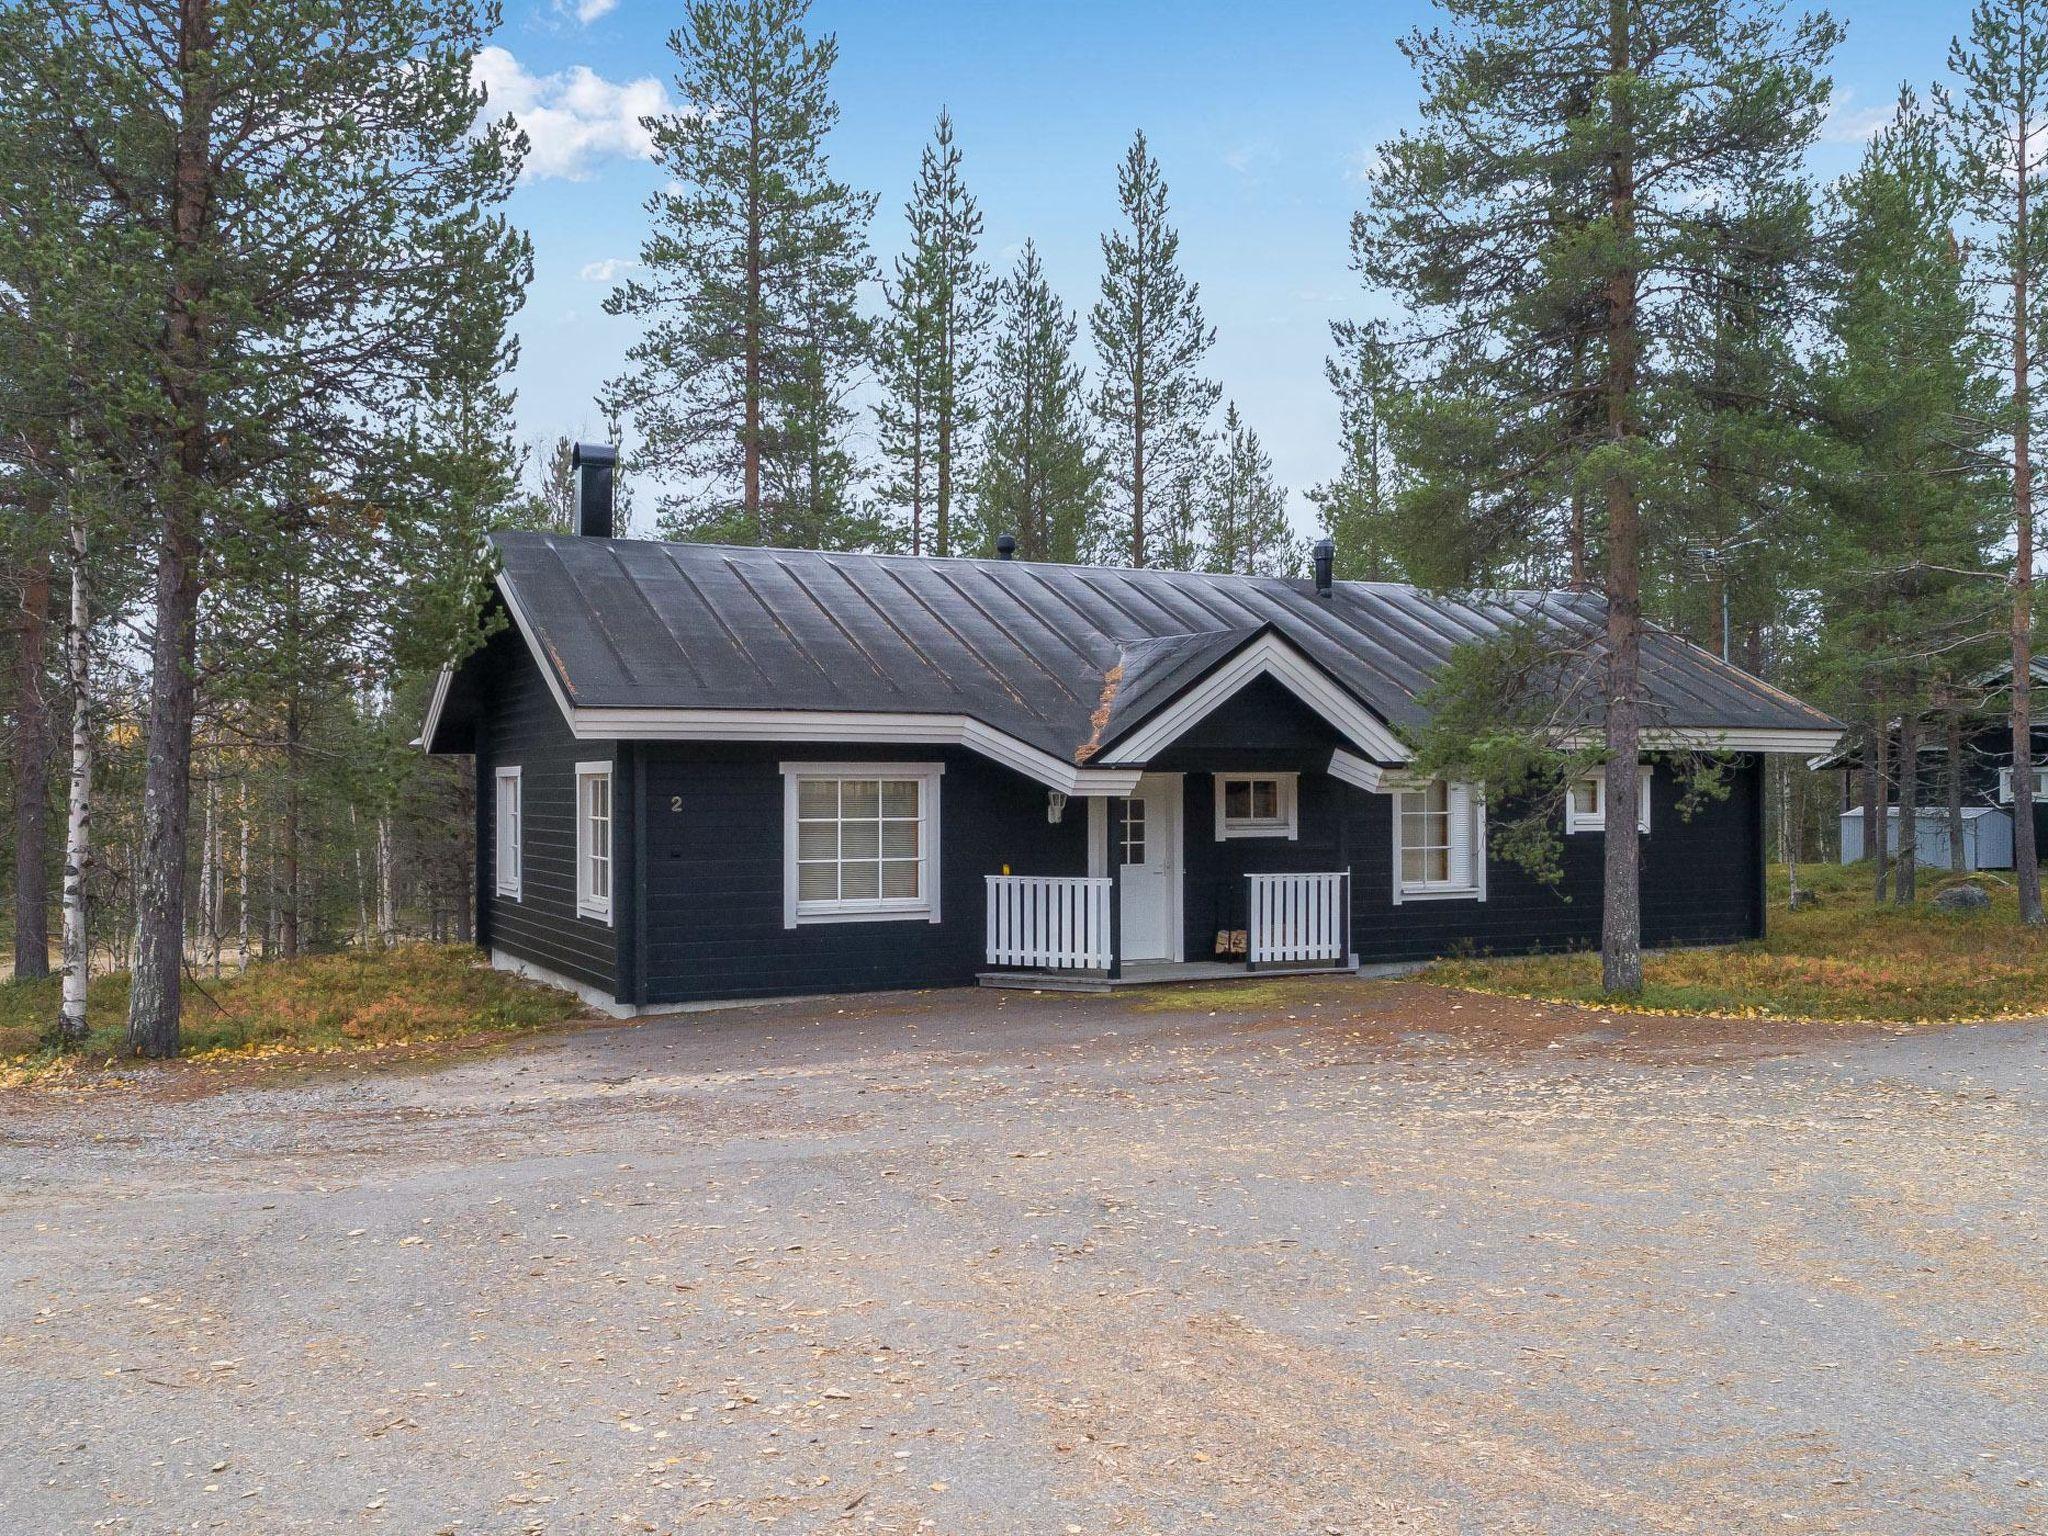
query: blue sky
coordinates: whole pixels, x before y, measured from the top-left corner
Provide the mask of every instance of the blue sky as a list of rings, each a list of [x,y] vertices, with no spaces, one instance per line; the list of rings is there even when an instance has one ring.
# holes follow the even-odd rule
[[[871,241],[885,264],[902,241],[902,203],[939,106],[951,107],[970,182],[985,209],[988,255],[1004,269],[1026,237],[1037,239],[1052,278],[1069,303],[1085,311],[1100,281],[1099,233],[1115,219],[1114,168],[1135,129],[1144,128],[1168,180],[1185,263],[1218,335],[1210,369],[1268,445],[1302,531],[1314,521],[1302,492],[1336,467],[1336,411],[1321,373],[1331,318],[1367,311],[1348,261],[1347,223],[1360,197],[1360,171],[1377,142],[1411,121],[1417,90],[1395,40],[1430,14],[1425,3],[1327,3],[982,3],[978,0],[817,0],[811,26],[839,36],[835,93],[843,113],[829,147],[836,174],[882,198]],[[602,312],[608,273],[634,258],[647,223],[642,204],[656,179],[632,121],[674,94],[666,34],[680,21],[681,5],[627,0],[508,0],[505,23],[482,66],[496,106],[520,116],[537,148],[510,212],[534,237],[537,275],[520,317],[519,417],[528,438],[595,434],[594,391],[617,369],[632,330]],[[1814,169],[1831,176],[1853,165],[1861,138],[1883,117],[1902,79],[1926,88],[1967,16],[1960,4],[1858,4],[1837,9],[1849,32],[1836,63],[1836,107]]]

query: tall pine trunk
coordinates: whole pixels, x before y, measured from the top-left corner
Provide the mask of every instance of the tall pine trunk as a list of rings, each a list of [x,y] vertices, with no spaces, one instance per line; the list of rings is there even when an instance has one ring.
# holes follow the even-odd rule
[[[209,75],[214,47],[209,0],[181,0],[174,67],[181,91],[169,216],[173,252],[164,341],[165,390],[170,409],[174,465],[156,488],[161,511],[156,564],[136,933],[128,1023],[128,1048],[143,1057],[169,1057],[179,1050],[192,737],[196,707],[196,648],[204,515],[203,502],[210,438],[205,378],[208,346],[205,315],[209,294],[202,261],[210,196],[213,100]]]
[[[1605,869],[1602,929],[1602,985],[1609,994],[1636,994],[1642,986],[1638,822],[1640,719],[1638,695],[1641,633],[1640,558],[1637,492],[1627,468],[1610,469],[1605,489],[1608,523],[1606,587],[1607,605],[1605,823]],[[1638,354],[1636,273],[1626,267],[1614,273],[1607,286],[1606,430],[1618,454],[1625,454],[1630,440]],[[1617,96],[1616,148],[1610,157],[1608,199],[1616,242],[1625,248],[1634,236],[1635,162],[1625,98]],[[1629,0],[1609,0],[1609,78],[1621,80],[1631,72]]]
[[[1879,903],[1886,901],[1890,872],[1892,783],[1891,779],[1889,722],[1880,698],[1875,712],[1876,724],[1874,735],[1874,780],[1876,841],[1871,850],[1874,861],[1874,899]],[[1871,824],[1867,818],[1866,833]]]
[[[2031,609],[2034,529],[2032,511],[2030,456],[2030,346],[2028,309],[2030,250],[2028,169],[2034,125],[2023,102],[2017,129],[2014,238],[2012,367],[2014,426],[2013,496],[2016,540],[2010,632],[2012,673],[2011,726],[2013,757],[2013,853],[2021,922],[2031,926],[2042,925],[2044,918],[2034,820],[2031,733]],[[2016,30],[2019,72],[2025,76],[2030,63],[2025,54],[2031,34],[2024,17]]]
[[[14,786],[15,797],[14,974],[21,978],[40,978],[49,975],[49,946],[47,856],[49,784],[51,739],[45,666],[50,614],[52,578],[47,556],[39,548],[26,573],[16,631],[17,715]],[[48,518],[51,498],[45,485],[34,493],[30,525],[38,538]]]
[[[1959,711],[1951,708],[1946,719],[1946,748],[1945,781],[1947,820],[1949,829],[1949,866],[1952,873],[1959,874],[1967,871],[1964,810],[1962,721]]]
[[[300,951],[301,871],[300,846],[303,763],[302,729],[297,682],[292,683],[286,709],[284,817],[280,831],[282,876],[278,918],[280,955],[286,959],[296,958]]]
[[[1910,707],[1902,712],[1899,751],[1899,848],[1894,873],[1894,899],[1897,905],[1909,906],[1915,901],[1917,892],[1919,783],[1918,760],[1920,720],[1916,711]]]

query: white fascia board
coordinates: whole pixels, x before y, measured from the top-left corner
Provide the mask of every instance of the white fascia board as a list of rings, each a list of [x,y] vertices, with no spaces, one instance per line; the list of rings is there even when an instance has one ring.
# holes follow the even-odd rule
[[[431,752],[438,725],[451,684],[454,671],[453,664],[448,664],[441,668],[431,695],[421,731],[418,737],[411,745],[417,746],[424,752]]]
[[[1070,796],[1124,796],[1134,791],[1141,771],[1080,767],[966,715],[763,709],[599,708],[573,705],[565,695],[534,630],[501,572],[497,585],[573,736],[580,740],[832,742],[964,747]]]
[[[1752,728],[1648,728],[1640,731],[1640,750],[1697,750],[1800,755],[1832,752],[1845,734],[1840,729]],[[1564,737],[1564,745],[1571,749],[1603,745],[1605,733],[1583,730]]]
[[[1258,639],[1152,717],[1115,747],[1110,757],[1122,763],[1143,762],[1158,754],[1258,677],[1271,676],[1367,754],[1395,761],[1406,761],[1411,754],[1390,729],[1289,642],[1270,633]]]
[[[1370,793],[1392,793],[1411,784],[1410,776],[1366,760],[1340,748],[1333,752],[1327,771],[1331,777]]]

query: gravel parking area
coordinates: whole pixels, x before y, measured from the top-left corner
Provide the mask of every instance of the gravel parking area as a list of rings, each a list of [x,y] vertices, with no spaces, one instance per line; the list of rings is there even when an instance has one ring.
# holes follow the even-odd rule
[[[1903,1032],[1619,1017],[1391,984],[1307,979],[1246,989],[1084,998],[959,991],[756,1009],[578,1031],[426,1067],[238,1077],[177,1070],[104,1092],[0,1094],[0,1530],[11,1532],[1232,1532],[1940,1532],[2048,1530],[2048,1031],[2037,1023]]]

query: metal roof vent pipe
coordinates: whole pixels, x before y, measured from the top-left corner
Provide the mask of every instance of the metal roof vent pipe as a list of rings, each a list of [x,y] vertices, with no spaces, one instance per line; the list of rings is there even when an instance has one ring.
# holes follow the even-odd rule
[[[1017,541],[1014,535],[1006,532],[997,537],[995,546],[998,558],[1006,561],[1014,559],[1017,546]]]
[[[1313,549],[1313,569],[1316,594],[1323,598],[1330,598],[1333,589],[1334,541],[1326,537],[1316,542]]]
[[[571,463],[574,487],[576,533],[584,537],[611,538],[614,531],[614,476],[619,450],[612,444],[578,442],[572,448]]]

